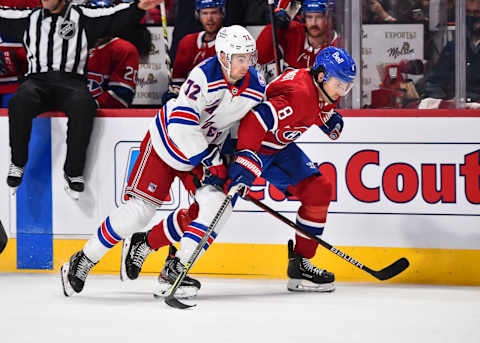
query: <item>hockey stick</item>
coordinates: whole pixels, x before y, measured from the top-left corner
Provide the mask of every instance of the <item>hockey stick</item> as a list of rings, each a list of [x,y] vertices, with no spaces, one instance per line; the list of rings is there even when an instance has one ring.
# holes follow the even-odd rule
[[[247,199],[275,217],[304,235],[317,242],[325,248],[348,262],[358,268],[368,273],[377,279],[382,281],[387,280],[397,275],[406,269],[409,265],[409,261],[403,257],[381,270],[377,271],[373,270],[359,262],[355,259],[329,244],[329,243],[310,233],[276,211],[258,200],[247,194]]]
[[[274,14],[274,9],[275,7],[274,0],[268,0],[269,10],[270,22],[271,20],[272,36],[273,48],[275,67],[276,73],[275,77],[281,74],[280,66],[280,62],[278,56],[279,56],[278,49],[278,44],[276,28]]]
[[[234,187],[230,190],[225,199],[222,203],[218,211],[201,240],[198,244],[181,272],[169,290],[165,299],[165,303],[172,307],[180,309],[186,309],[197,305],[188,305],[179,301],[178,299],[174,297],[176,291],[179,287],[187,274],[195,262],[208,239],[225,212],[231,202],[233,197],[238,189]]]
[[[162,23],[163,35],[164,46],[165,56],[165,63],[167,71],[168,85],[168,90],[173,93],[173,89],[171,84],[172,78],[172,69],[170,56],[169,51],[169,47],[167,31],[167,25],[166,12],[165,3],[163,0],[160,4],[161,19]]]

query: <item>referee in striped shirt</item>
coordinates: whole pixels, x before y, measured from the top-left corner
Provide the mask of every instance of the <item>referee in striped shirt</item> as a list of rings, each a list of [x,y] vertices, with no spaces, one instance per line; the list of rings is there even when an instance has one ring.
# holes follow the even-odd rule
[[[64,166],[64,173],[67,184],[67,192],[76,199],[84,189],[83,171],[94,118],[96,111],[96,105],[87,87],[87,65],[88,51],[99,37],[116,36],[132,27],[141,20],[146,11],[158,5],[164,0],[140,0],[111,7],[95,7],[74,4],[67,0],[41,0],[42,7],[31,9],[17,9],[0,7],[0,34],[12,40],[22,41],[27,51],[28,69],[24,80],[19,87],[16,94],[9,102],[9,133],[11,153],[11,160],[7,180],[8,185],[15,190],[21,183],[25,166],[28,158],[28,150],[33,118],[42,112],[54,110],[64,111],[68,118],[67,141],[67,154]]]

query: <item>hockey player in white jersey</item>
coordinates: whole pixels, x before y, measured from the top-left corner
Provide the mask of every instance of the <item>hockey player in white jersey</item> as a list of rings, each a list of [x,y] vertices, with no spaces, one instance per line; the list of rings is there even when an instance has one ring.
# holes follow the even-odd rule
[[[64,294],[68,296],[82,291],[87,276],[92,267],[115,245],[135,232],[141,231],[154,215],[156,210],[167,197],[174,178],[179,177],[188,191],[195,195],[195,200],[198,207],[198,215],[191,225],[195,227],[197,235],[202,236],[225,198],[225,194],[215,186],[225,183],[227,174],[220,155],[220,149],[231,127],[235,124],[252,108],[262,100],[266,86],[263,77],[252,67],[256,62],[257,53],[255,41],[246,29],[237,25],[222,28],[217,35],[216,46],[216,56],[206,60],[193,69],[180,90],[179,97],[168,102],[159,110],[141,144],[140,153],[131,172],[126,189],[129,200],[111,213],[102,223],[81,250],[77,252],[61,267],[61,276]],[[182,262],[190,256],[197,243],[194,238],[182,237],[182,232],[173,233],[172,241],[181,241],[181,247],[174,262]],[[138,247],[137,252],[145,255],[152,251],[144,235],[140,242],[131,240]],[[184,284],[200,287],[198,281],[187,277]],[[217,230],[211,235],[215,237],[223,225],[217,225]]]

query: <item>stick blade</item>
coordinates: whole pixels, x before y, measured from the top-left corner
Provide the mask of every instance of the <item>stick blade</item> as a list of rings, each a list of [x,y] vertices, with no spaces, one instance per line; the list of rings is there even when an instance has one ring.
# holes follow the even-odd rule
[[[382,281],[392,278],[402,272],[407,268],[410,266],[409,261],[405,258],[403,257],[398,260],[392,264],[379,271],[375,271],[371,274],[374,276],[378,279]]]
[[[165,298],[165,303],[170,306],[174,308],[181,309],[187,309],[196,306],[196,304],[190,305],[180,302],[178,299],[171,295]]]

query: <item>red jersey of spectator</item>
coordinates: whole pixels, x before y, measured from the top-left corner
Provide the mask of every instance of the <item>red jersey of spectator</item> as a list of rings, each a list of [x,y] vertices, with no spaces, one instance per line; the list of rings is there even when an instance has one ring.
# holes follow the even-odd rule
[[[132,103],[135,92],[139,62],[139,54],[135,46],[128,41],[118,38],[114,38],[104,44],[98,45],[89,52],[88,69],[88,85],[91,93],[100,108],[116,108],[127,107]]]
[[[329,46],[341,47],[342,43],[336,32],[332,31],[330,42],[322,47],[314,48],[309,44],[304,24],[295,21],[291,21],[288,29],[277,29],[278,43],[282,52],[284,61],[288,66],[296,68],[309,68],[313,66],[315,58],[319,51]],[[269,23],[262,31],[257,39],[258,59],[258,64],[267,64],[273,62],[274,56],[271,25]]]
[[[296,140],[313,125],[323,126],[320,116],[333,110],[337,104],[338,100],[334,103],[327,103],[320,97],[316,86],[308,69],[294,69],[283,73],[281,77],[269,84],[266,90],[266,99],[263,103],[268,105],[268,110],[264,111],[252,110],[242,119],[238,135],[238,143],[237,150],[247,149],[265,154],[274,154]]]
[[[216,55],[215,48],[215,41],[204,42],[203,39],[205,31],[189,34],[180,41],[173,67],[172,78],[172,83],[177,86],[181,86],[186,79],[190,71],[200,62],[205,59]]]

